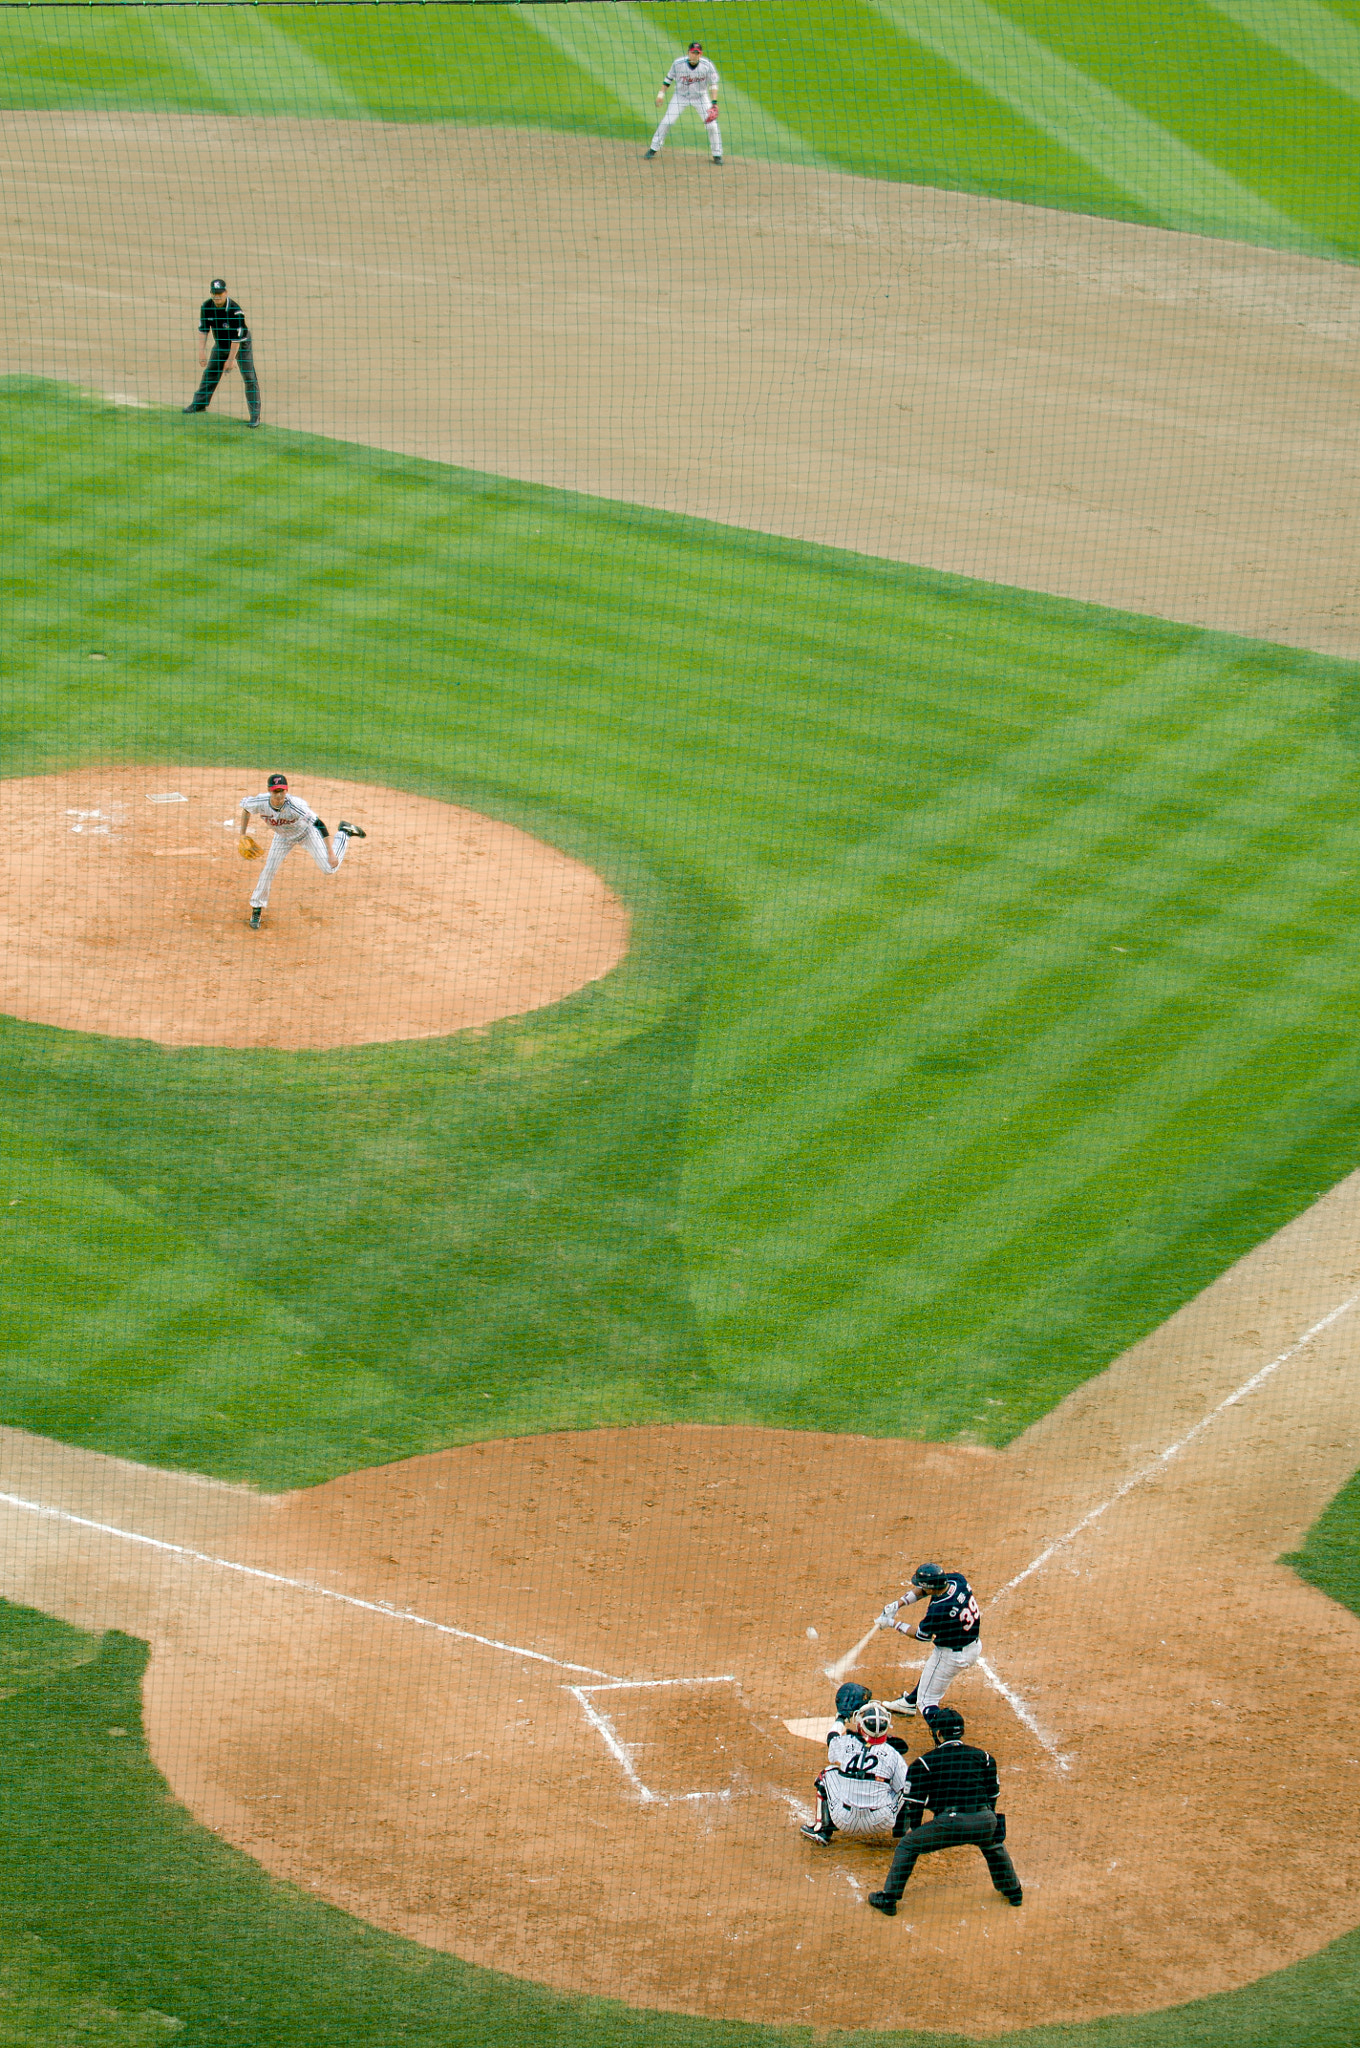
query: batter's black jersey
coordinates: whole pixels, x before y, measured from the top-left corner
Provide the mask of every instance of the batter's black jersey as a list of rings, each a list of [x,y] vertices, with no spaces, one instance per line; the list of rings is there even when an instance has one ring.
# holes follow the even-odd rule
[[[199,332],[205,334],[211,332],[219,346],[226,348],[233,342],[249,338],[249,331],[242,309],[230,296],[220,308],[210,296],[201,304],[200,313]]]
[[[999,1793],[999,1776],[991,1754],[957,1740],[941,1744],[932,1752],[914,1759],[908,1768],[908,1809],[914,1826],[919,1824],[924,1807],[936,1815],[952,1810],[994,1809]]]
[[[959,1650],[966,1648],[977,1639],[980,1629],[980,1610],[967,1580],[961,1574],[950,1574],[942,1590],[931,1599],[915,1633],[920,1640],[932,1641],[940,1648]]]

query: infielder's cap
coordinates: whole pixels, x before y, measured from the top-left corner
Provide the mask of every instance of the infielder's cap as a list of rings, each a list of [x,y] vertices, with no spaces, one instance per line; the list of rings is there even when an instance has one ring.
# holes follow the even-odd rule
[[[227,285],[225,280],[221,278],[213,278],[209,289],[214,293],[227,290]]]
[[[703,47],[702,43],[697,41],[692,41],[688,46],[688,51],[698,51],[702,53]]]
[[[287,789],[288,785],[287,777],[280,773],[275,773],[268,776],[267,788],[271,790],[280,788]]]

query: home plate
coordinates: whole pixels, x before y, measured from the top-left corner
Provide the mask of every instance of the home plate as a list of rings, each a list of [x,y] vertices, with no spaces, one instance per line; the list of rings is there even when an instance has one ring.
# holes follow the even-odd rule
[[[823,1742],[833,1729],[839,1725],[835,1716],[821,1716],[812,1718],[798,1719],[786,1719],[783,1724],[789,1732],[795,1736],[812,1741]]]

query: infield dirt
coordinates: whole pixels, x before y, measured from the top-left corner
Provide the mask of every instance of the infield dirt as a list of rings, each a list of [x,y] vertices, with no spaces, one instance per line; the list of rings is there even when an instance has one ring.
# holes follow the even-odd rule
[[[0,134],[1,226],[0,365],[144,402],[183,406],[197,381],[197,308],[219,267],[250,318],[268,423],[1341,655],[1360,657],[1360,607],[1351,540],[1360,511],[1351,369],[1360,335],[1360,268],[1250,246],[937,190],[739,159],[739,141],[722,173],[674,150],[650,164],[619,142],[460,126],[18,111]],[[232,372],[213,407],[243,416],[241,380]]]
[[[4,1592],[87,1626],[121,1625],[153,1643],[145,1710],[155,1758],[196,1815],[272,1869],[373,1921],[507,1972],[648,2006],[790,2024],[998,2029],[1156,2007],[1244,1984],[1308,1954],[1355,1923],[1360,1623],[1275,1564],[1357,1464],[1360,1422],[1350,1310],[1142,1480],[1136,1475],[1360,1286],[1360,1183],[1349,1181],[1006,1451],[743,1430],[634,1430],[470,1446],[272,1501],[5,1433]],[[1147,229],[777,167],[638,162],[617,144],[467,131],[117,115],[15,115],[5,125],[3,363],[143,402],[183,404],[194,369],[193,309],[219,263],[253,319],[268,420],[484,469],[1357,656],[1348,367],[1360,321],[1355,270]],[[1025,1907],[1011,1913],[968,1853],[926,1862],[891,1925],[862,1905],[887,1853],[799,1840],[818,1753],[782,1725],[827,1709],[821,1672],[924,1550],[967,1567],[985,1601],[1094,1509],[1090,1525],[987,1613],[984,1647],[1030,1723],[976,1675],[955,1689],[975,1736],[998,1751]],[[1286,1777],[1290,1720],[1303,1710],[1333,1802],[1300,1808]],[[896,1692],[901,1669],[868,1661],[866,1679]],[[929,1967],[900,1970],[910,1939]]]
[[[1005,1451],[705,1426],[606,1431],[472,1445],[270,1499],[0,1431],[0,1490],[32,1506],[0,1505],[4,1593],[88,1627],[120,1626],[153,1643],[145,1715],[154,1757],[195,1815],[271,1870],[373,1922],[503,1971],[640,2005],[792,2025],[999,2029],[1153,2008],[1242,1985],[1308,1954],[1354,1924],[1360,1622],[1276,1563],[1354,1468],[1360,1436],[1354,1305],[1300,1347],[1302,1333],[1360,1293],[1360,1175],[1354,1176]],[[973,1736],[998,1754],[1024,1908],[1010,1910],[971,1851],[926,1860],[892,1924],[865,1909],[889,1850],[801,1840],[820,1754],[783,1722],[828,1711],[832,1688],[822,1673],[923,1554],[966,1566],[985,1604],[984,1654],[1031,1724],[977,1672],[953,1688]],[[1290,1728],[1307,1719],[1311,1767],[1335,1798],[1299,1803],[1289,1777]],[[904,1640],[885,1636],[860,1673],[884,1697],[902,1687]],[[1000,1591],[1056,1540],[1056,1551],[1012,1593]],[[927,1967],[900,1971],[910,1941]]]

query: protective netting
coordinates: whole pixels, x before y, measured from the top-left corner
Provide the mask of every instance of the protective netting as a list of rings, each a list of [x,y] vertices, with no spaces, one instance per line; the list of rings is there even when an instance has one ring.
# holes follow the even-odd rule
[[[7,1838],[0,2001],[25,2040],[724,2046],[826,2028],[956,2040],[1062,2023],[1064,2042],[1342,2043],[1355,2035],[1360,1208],[1355,892],[1360,603],[1354,570],[1360,6],[1311,0],[862,0],[566,5],[0,7],[4,708],[0,1750]],[[1308,1791],[1283,1794],[1278,1756],[1307,1710]]]

